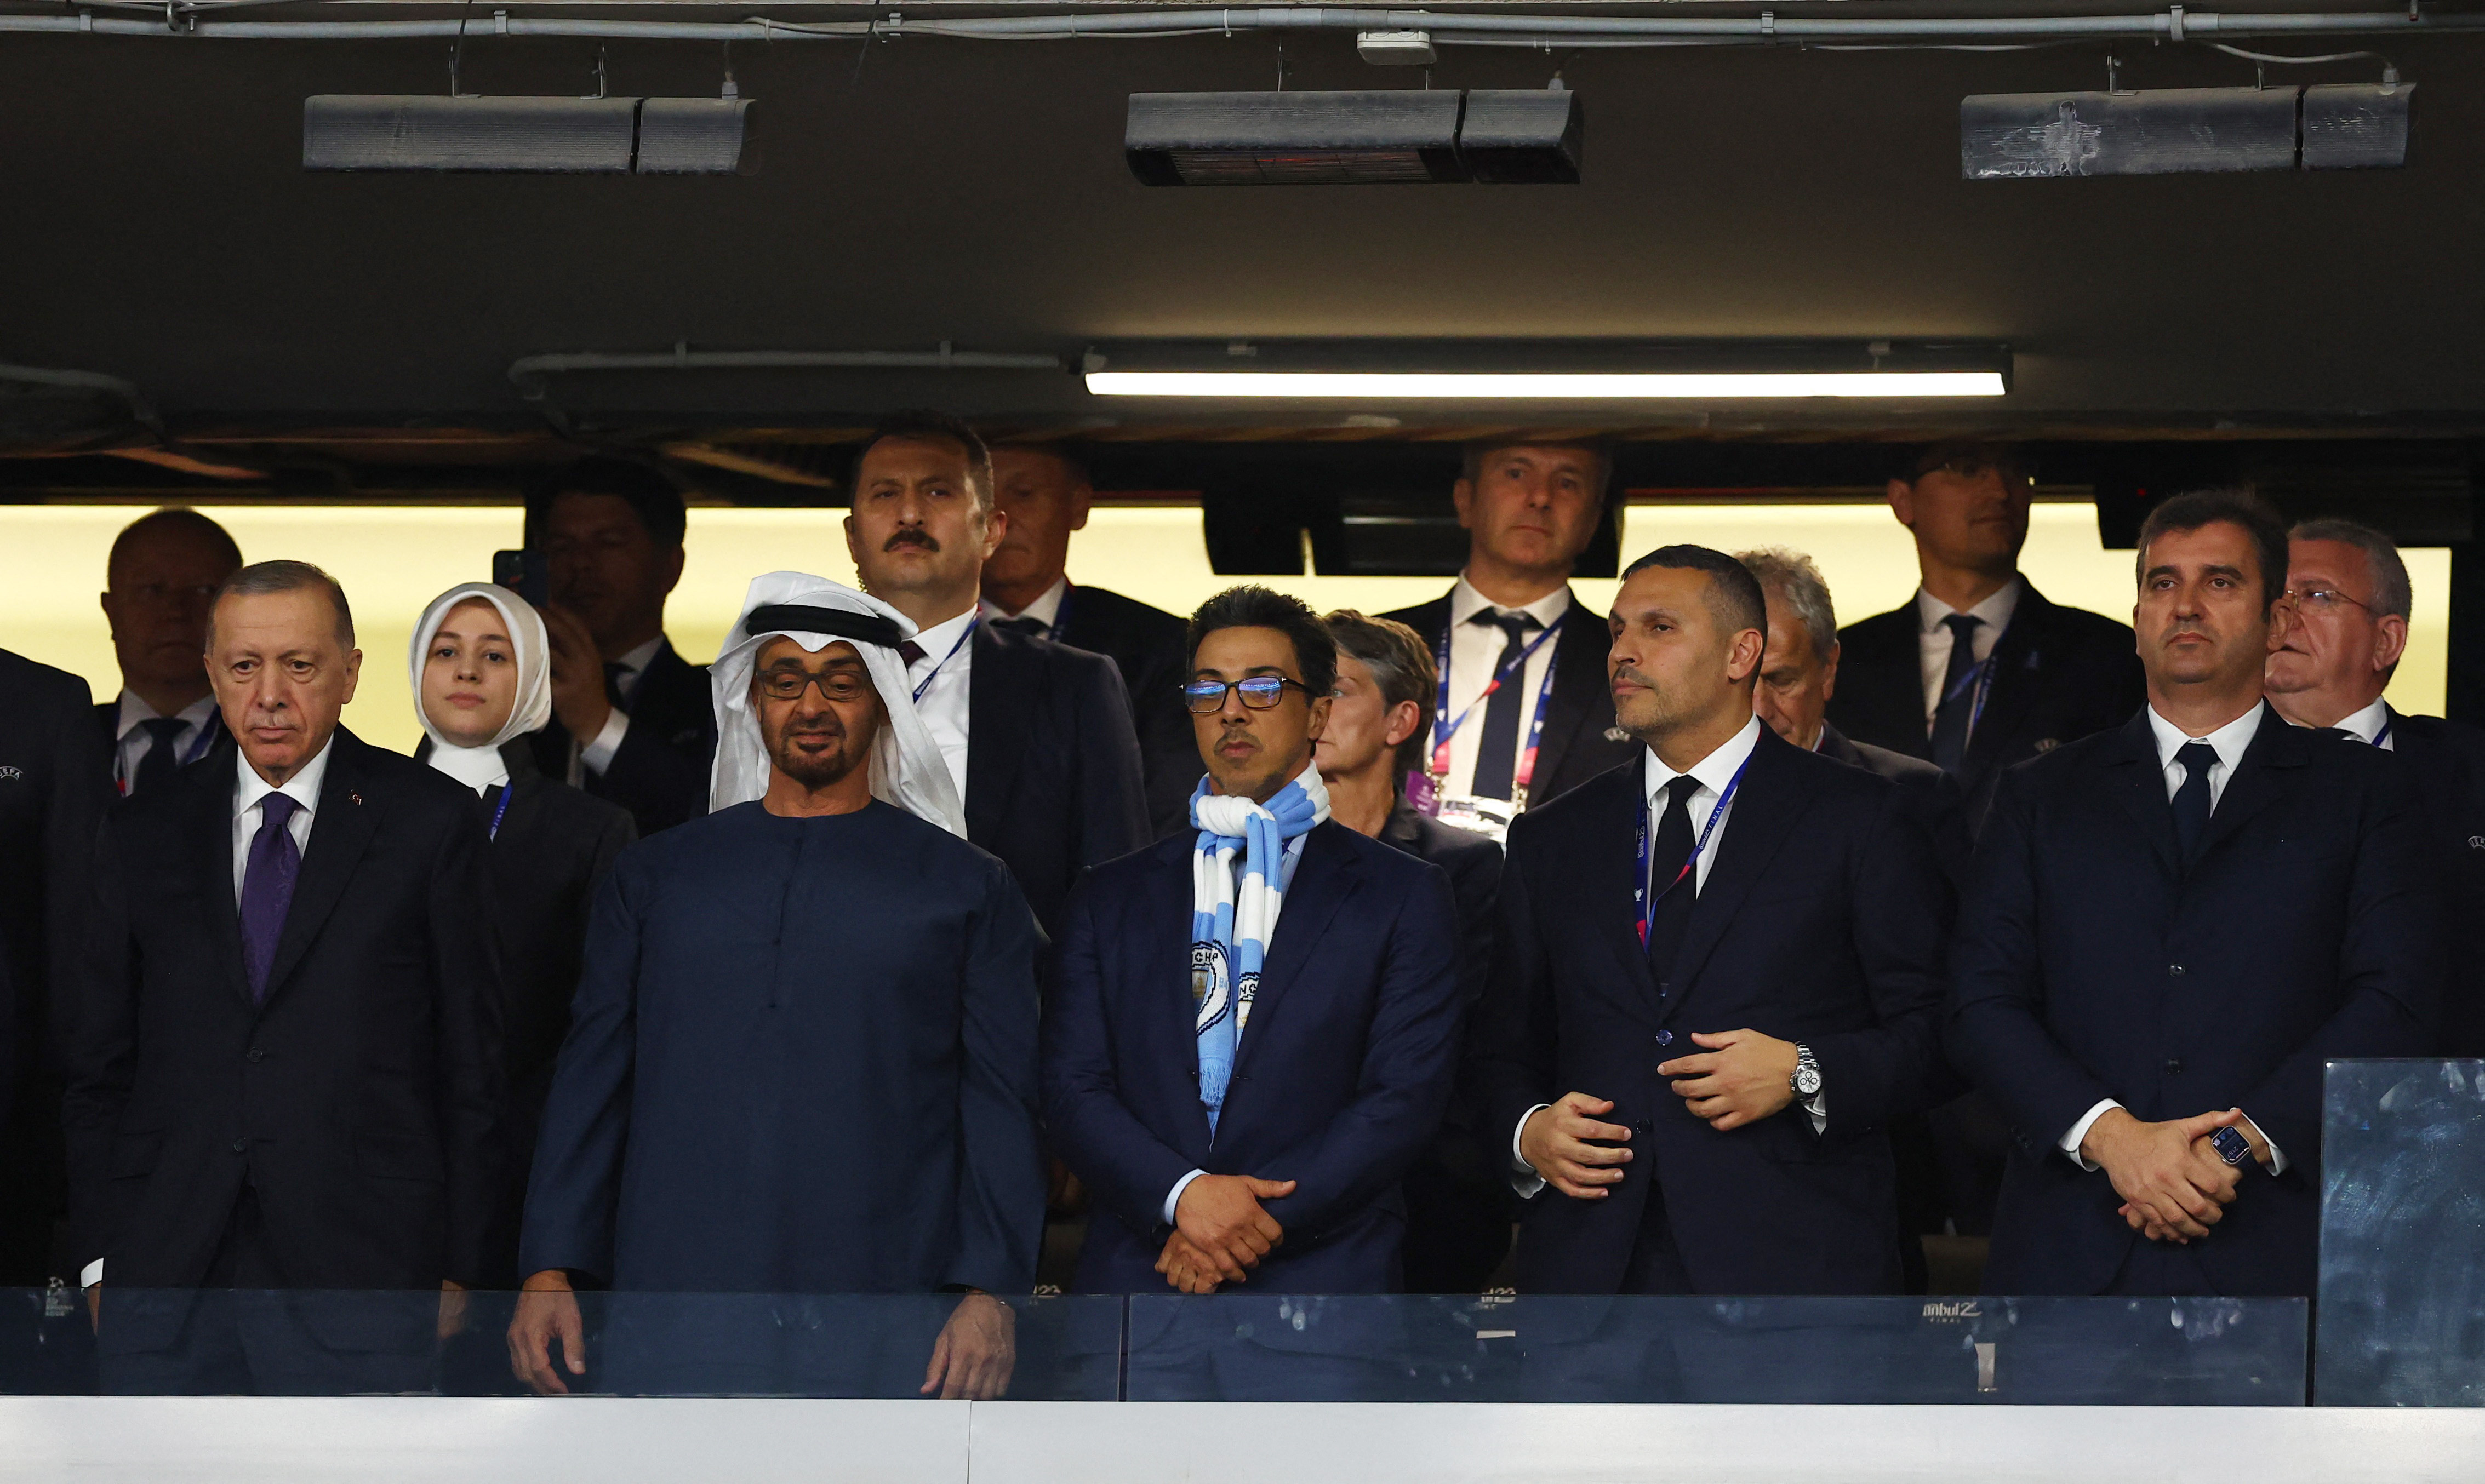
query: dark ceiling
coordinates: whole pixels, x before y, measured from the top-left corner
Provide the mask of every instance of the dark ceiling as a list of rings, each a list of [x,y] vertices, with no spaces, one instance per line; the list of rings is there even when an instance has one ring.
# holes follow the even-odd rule
[[[540,431],[547,407],[589,433],[729,442],[817,440],[896,405],[944,404],[1010,428],[1120,437],[1314,435],[1342,412],[1102,403],[1065,373],[573,373],[535,405],[506,380],[510,361],[541,352],[706,349],[1077,351],[1093,340],[1151,337],[1893,337],[2006,341],[2018,356],[2013,392],[1994,404],[1757,404],[1564,413],[1562,420],[1666,438],[1873,437],[1979,426],[2054,437],[2485,433],[2485,36],[2393,42],[2389,59],[2419,87],[2410,164],[2403,171],[1991,182],[1958,179],[1957,112],[1962,94],[2103,87],[2103,44],[2004,53],[1720,49],[1445,52],[1434,87],[1541,88],[1558,67],[1587,113],[1582,185],[1144,189],[1120,157],[1125,97],[1133,91],[1273,87],[1280,48],[1270,36],[1009,44],[931,39],[736,45],[733,69],[758,109],[762,169],[748,178],[308,175],[298,166],[306,94],[444,92],[448,46],[436,41],[274,42],[0,37],[0,270],[14,288],[0,322],[0,362],[107,372],[138,384],[178,437],[408,424]],[[598,42],[483,38],[465,45],[467,92],[587,93]],[[714,45],[612,41],[606,46],[614,92],[714,95],[722,74]],[[2253,65],[2201,47],[2119,47],[2124,87],[2250,85]],[[1336,33],[1284,42],[1289,88],[1420,87],[1419,71],[1366,67]],[[1550,418],[1544,410],[1386,408],[1396,437]],[[19,449],[74,447],[84,434],[70,403],[25,403],[8,430]],[[531,457],[536,444],[434,438],[429,459]],[[2372,80],[2377,62],[2286,69],[2285,81]],[[143,443],[94,399],[95,437]]]

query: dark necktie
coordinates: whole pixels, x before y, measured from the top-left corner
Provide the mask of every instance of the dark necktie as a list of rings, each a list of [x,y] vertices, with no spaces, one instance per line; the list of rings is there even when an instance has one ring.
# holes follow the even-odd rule
[[[187,723],[177,717],[152,717],[139,723],[150,739],[149,748],[140,760],[130,790],[130,794],[154,790],[169,780],[179,766],[175,740]]]
[[[926,658],[925,651],[911,638],[902,642],[897,651],[903,663],[910,667]]]
[[[1487,608],[1472,616],[1469,623],[1499,628],[1505,635],[1505,643],[1491,672],[1502,681],[1487,702],[1471,786],[1474,796],[1506,799],[1513,797],[1522,708],[1526,701],[1523,667],[1516,662],[1527,646],[1529,632],[1542,626],[1536,618],[1525,613],[1503,615]]]
[[[1942,693],[1936,709],[1931,735],[1932,760],[1946,771],[1956,772],[1962,765],[1969,739],[1976,692],[1973,632],[1982,621],[1974,615],[1953,613],[1942,620],[1952,633],[1952,640]]]
[[[2204,742],[2192,741],[2178,749],[2175,760],[2186,769],[2186,777],[2174,794],[2171,801],[2180,855],[2187,868],[2195,858],[2212,813],[2210,769],[2218,761],[2216,750]]]
[[[616,710],[625,709],[625,679],[630,673],[628,666],[620,661],[608,661],[604,666],[607,683],[606,690],[609,704]]]
[[[239,921],[245,967],[255,1003],[265,999],[268,976],[299,874],[301,857],[287,824],[299,806],[295,799],[281,793],[270,793],[261,800],[262,822],[249,848],[240,903]]]
[[[1650,928],[1647,945],[1652,972],[1658,984],[1660,999],[1670,994],[1669,979],[1690,919],[1697,893],[1696,866],[1691,876],[1682,874],[1696,845],[1690,811],[1691,796],[1700,787],[1699,780],[1685,773],[1666,784],[1667,803],[1652,843],[1650,891],[1661,891]],[[1666,885],[1679,877],[1680,881],[1668,890]]]
[[[1032,637],[1042,638],[1050,636],[1051,627],[1039,618],[1022,615],[1018,617],[993,620],[989,627]]]

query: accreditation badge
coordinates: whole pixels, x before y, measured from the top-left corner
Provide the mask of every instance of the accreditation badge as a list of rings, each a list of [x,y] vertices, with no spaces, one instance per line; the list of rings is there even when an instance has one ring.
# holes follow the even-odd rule
[[[1503,843],[1519,805],[1508,799],[1449,795],[1440,796],[1436,817],[1442,823],[1488,837],[1498,843]]]

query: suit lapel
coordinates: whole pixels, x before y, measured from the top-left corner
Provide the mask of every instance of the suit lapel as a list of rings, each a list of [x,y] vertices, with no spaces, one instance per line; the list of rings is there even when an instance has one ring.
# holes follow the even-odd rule
[[[2045,644],[2052,606],[2023,579],[2021,595],[2010,620],[1990,653],[1995,671],[1982,716],[1978,718],[1959,780],[1963,788],[1973,788],[1978,780],[2004,763],[2017,727],[2045,678]]]
[[[1592,699],[1606,684],[1606,657],[1610,648],[1607,625],[1574,598],[1559,624],[1561,633],[1553,659],[1553,688],[1531,779],[1531,795],[1555,778],[1594,711]],[[1521,726],[1531,719],[1536,696],[1528,695]]]
[[[208,897],[203,907],[213,951],[229,985],[246,1006],[252,999],[242,957],[237,909],[238,888],[232,838],[236,774],[231,765],[220,773],[201,773],[190,826],[195,868]]]
[[[1847,733],[1887,738],[1879,744],[1930,761],[1930,744],[1922,706],[1921,643],[1913,600],[1903,608],[1858,622],[1842,638],[1840,697],[1852,697]]]
[[[997,838],[1008,802],[1014,794],[1025,753],[1025,728],[1032,719],[1032,672],[1039,661],[1020,642],[1007,641],[989,625],[977,624],[970,639],[972,662],[969,674],[969,750],[965,810],[969,839],[981,844]]]
[[[2307,761],[2306,739],[2272,709],[2264,709],[2260,723],[2234,772],[2227,781],[2213,811],[2199,848],[2202,855],[2237,831],[2254,816],[2280,797],[2290,770],[2303,767]]]
[[[341,727],[335,735],[335,752],[321,784],[318,807],[313,818],[310,840],[266,982],[266,1000],[273,1001],[340,900],[374,834],[385,804],[361,767],[364,745]],[[374,790],[367,800],[360,791],[367,787]]]
[[[2182,861],[2154,736],[2145,707],[2120,729],[2114,749],[2101,760],[2111,769],[2111,790],[2156,852],[2171,877],[2181,876]]]
[[[1326,821],[1306,835],[1301,860],[1286,893],[1272,941],[1269,944],[1251,1012],[1251,1023],[1242,1031],[1236,1063],[1238,1073],[1251,1063],[1255,1046],[1267,1039],[1267,1031],[1279,1002],[1302,972],[1315,948],[1347,898],[1354,892],[1361,869],[1338,834],[1345,826]]]
[[[1139,999],[1145,1052],[1158,1066],[1179,1069],[1190,1076],[1189,1095],[1175,1099],[1184,1106],[1184,1136],[1176,1146],[1186,1152],[1206,1151],[1214,1140],[1197,1089],[1196,1006],[1188,991],[1192,912],[1189,839],[1188,835],[1159,844],[1160,868],[1152,873],[1137,910],[1142,913],[1128,939],[1141,955]]]
[[[1763,725],[1728,816],[1720,823],[1721,837],[1714,845],[1717,855],[1705,884],[1700,888],[1672,976],[1672,983],[1689,987],[1748,895],[1793,828],[1812,790],[1789,764],[1799,755]],[[1673,1003],[1679,1005],[1686,996],[1676,996]]]

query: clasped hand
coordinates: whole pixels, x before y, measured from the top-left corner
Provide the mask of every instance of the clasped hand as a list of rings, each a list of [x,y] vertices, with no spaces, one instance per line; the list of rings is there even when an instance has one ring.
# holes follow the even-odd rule
[[[1243,1282],[1249,1270],[1284,1240],[1284,1228],[1260,1203],[1291,1195],[1297,1187],[1294,1180],[1270,1180],[1248,1176],[1204,1174],[1188,1184],[1176,1204],[1176,1226],[1154,1267],[1173,1288],[1186,1293],[1210,1294],[1223,1282]]]
[[[2239,1127],[2263,1164],[2269,1160],[2268,1146],[2239,1109],[2232,1109],[2161,1122],[2146,1122],[2116,1107],[2099,1116],[2082,1141],[2081,1151],[2089,1161],[2103,1168],[2123,1202],[2118,1211],[2129,1227],[2152,1240],[2184,1244],[2206,1237],[2240,1192],[2241,1168],[2227,1165],[2208,1141],[2220,1127]]]

